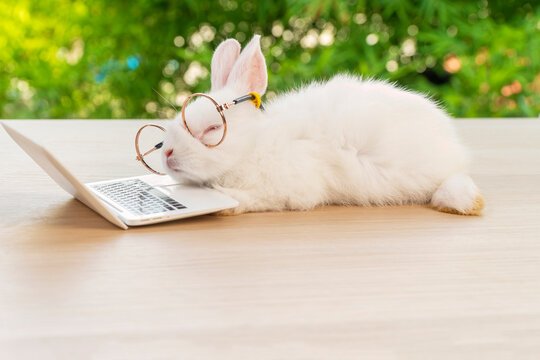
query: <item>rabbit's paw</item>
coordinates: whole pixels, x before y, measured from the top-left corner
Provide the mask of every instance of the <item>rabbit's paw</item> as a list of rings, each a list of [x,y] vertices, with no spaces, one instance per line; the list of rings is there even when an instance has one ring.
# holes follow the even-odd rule
[[[469,176],[462,174],[456,174],[445,180],[434,193],[431,200],[431,205],[439,211],[449,213],[461,215],[471,215],[476,216],[481,215],[484,205],[484,201],[477,187]]]
[[[214,213],[214,215],[221,216],[232,216],[239,215],[245,213],[245,211],[243,211],[241,207],[235,207],[237,208],[227,209]]]

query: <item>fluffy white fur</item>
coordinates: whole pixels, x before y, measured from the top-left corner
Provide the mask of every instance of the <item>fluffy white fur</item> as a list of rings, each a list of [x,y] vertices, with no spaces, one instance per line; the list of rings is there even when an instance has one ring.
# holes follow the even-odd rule
[[[328,81],[316,82],[279,96],[272,102],[265,104],[266,112],[261,112],[248,101],[225,111],[228,124],[227,136],[222,144],[215,148],[207,148],[185,130],[179,118],[170,123],[163,149],[174,151],[166,162],[169,175],[182,182],[207,185],[230,195],[241,203],[234,213],[258,211],[305,210],[324,204],[375,205],[432,203],[437,209],[465,214],[478,210],[479,191],[466,173],[469,161],[466,150],[457,137],[450,118],[432,101],[419,94],[401,89],[382,81],[366,80],[350,75],[339,75]],[[228,39],[218,47],[212,61],[212,77],[212,96],[222,104],[254,90],[264,93],[267,85],[266,67],[259,43],[259,36],[255,36],[239,56],[239,43]],[[201,134],[210,126],[220,122],[214,111],[195,101],[187,109],[187,116]]]

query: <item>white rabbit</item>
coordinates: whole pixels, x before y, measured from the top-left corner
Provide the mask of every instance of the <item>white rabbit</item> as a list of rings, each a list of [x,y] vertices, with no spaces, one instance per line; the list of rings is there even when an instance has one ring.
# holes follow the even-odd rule
[[[194,137],[211,136],[218,114],[203,108],[195,101],[186,108],[186,115],[201,133],[190,135],[183,126],[180,116],[169,124],[163,148],[163,158],[168,174],[180,182],[201,184],[218,189],[238,200],[241,205],[228,213],[311,209],[324,204],[360,205],[429,204],[440,211],[469,215],[479,215],[483,207],[483,201],[478,189],[467,173],[469,159],[466,150],[457,137],[450,117],[432,101],[419,94],[399,88],[383,81],[366,80],[350,75],[338,75],[328,81],[316,82],[281,95],[266,105],[263,113],[250,102],[244,102],[225,111],[228,127],[227,136],[219,146],[209,149]],[[265,60],[260,48],[260,36],[256,35],[240,54],[240,43],[231,39],[220,43],[213,56],[211,70],[212,89],[209,94],[220,103],[228,102],[251,91],[264,94],[267,86],[267,73]]]

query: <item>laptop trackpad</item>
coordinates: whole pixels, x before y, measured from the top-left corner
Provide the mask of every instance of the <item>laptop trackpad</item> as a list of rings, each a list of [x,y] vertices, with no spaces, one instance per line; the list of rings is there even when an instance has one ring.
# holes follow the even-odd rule
[[[230,198],[223,194],[215,190],[209,188],[183,185],[169,185],[165,186],[156,186],[156,188],[168,195],[188,208],[203,208],[219,206],[224,201],[228,202]]]

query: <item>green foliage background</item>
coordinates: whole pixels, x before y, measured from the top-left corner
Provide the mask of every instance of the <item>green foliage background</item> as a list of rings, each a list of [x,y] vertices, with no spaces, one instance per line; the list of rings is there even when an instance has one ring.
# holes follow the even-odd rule
[[[223,38],[234,37],[245,45],[254,32],[264,34],[262,44],[269,69],[269,98],[278,92],[312,79],[325,78],[341,71],[389,79],[410,88],[428,93],[442,102],[452,115],[462,117],[538,116],[540,109],[540,1],[390,0],[338,1],[334,0],[260,1],[134,0],[130,1],[22,0],[4,0],[0,6],[0,117],[6,118],[146,118],[175,116],[170,102],[178,106],[190,92],[207,90],[209,86],[209,67],[212,51]],[[160,97],[153,89],[159,91],[167,100]]]

